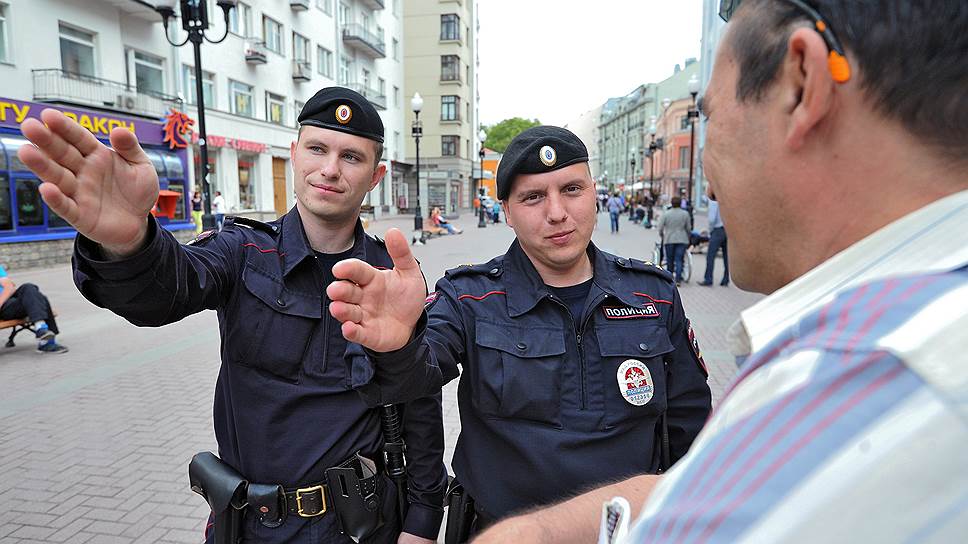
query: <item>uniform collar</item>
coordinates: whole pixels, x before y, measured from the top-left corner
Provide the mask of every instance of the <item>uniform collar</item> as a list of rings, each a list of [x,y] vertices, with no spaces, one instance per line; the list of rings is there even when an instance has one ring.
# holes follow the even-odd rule
[[[521,247],[519,242],[516,238],[504,257],[504,270],[496,269],[492,272],[504,273],[504,284],[507,295],[509,317],[517,317],[530,311],[544,298],[550,295],[550,290],[543,281],[530,259]],[[628,290],[621,288],[629,282],[624,282],[619,269],[632,267],[629,261],[603,252],[590,242],[587,250],[593,266],[593,287],[620,300],[627,305],[639,307],[643,303],[632,294],[630,285]]]
[[[968,231],[968,191],[963,191],[934,202],[891,223],[837,254],[745,311],[729,331],[730,350],[735,356],[742,358],[761,349],[804,316],[829,303],[840,293],[862,284],[895,276],[944,272],[963,267],[968,261],[968,244],[960,243],[958,237]]]
[[[294,206],[282,219],[282,233],[279,245],[279,250],[283,255],[284,261],[283,274],[287,275],[306,258],[314,256],[314,252],[308,241],[297,207]],[[365,239],[366,235],[361,222],[357,219],[354,235],[353,251],[351,257],[367,262],[367,253]]]

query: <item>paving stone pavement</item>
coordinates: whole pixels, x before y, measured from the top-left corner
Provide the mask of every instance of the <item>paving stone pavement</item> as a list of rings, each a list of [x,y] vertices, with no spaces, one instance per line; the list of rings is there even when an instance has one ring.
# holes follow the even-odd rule
[[[30,332],[19,335],[15,348],[0,348],[0,544],[44,542],[97,543],[132,542],[200,543],[208,509],[201,498],[188,490],[187,463],[195,452],[216,449],[212,427],[212,395],[218,369],[219,341],[215,313],[208,311],[158,329],[138,328],[84,300],[73,286],[68,265],[46,269],[8,270],[16,283],[36,282],[53,302],[63,334],[58,339],[71,348],[68,354],[55,356],[36,354]],[[725,347],[725,332],[741,310],[761,298],[732,287],[699,287],[694,282],[680,287],[684,306],[693,323],[709,368],[714,398],[718,398],[735,370]],[[413,249],[431,284],[452,266],[484,261],[506,250],[514,234],[504,223],[477,229],[475,217],[466,212],[454,222],[465,230],[464,235],[439,238]],[[602,249],[626,256],[649,259],[657,234],[622,219],[620,235],[609,234],[607,217],[602,213],[593,239]],[[443,398],[448,462],[460,428],[455,382],[446,386]],[[391,225],[410,232],[412,217],[396,217],[373,223],[368,230],[381,235]],[[695,265],[699,273],[704,269],[705,255],[695,255]]]

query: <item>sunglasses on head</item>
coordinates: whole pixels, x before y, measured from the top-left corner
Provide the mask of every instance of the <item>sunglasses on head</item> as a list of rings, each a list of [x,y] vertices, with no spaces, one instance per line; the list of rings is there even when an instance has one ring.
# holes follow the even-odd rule
[[[828,66],[834,80],[839,83],[846,83],[851,78],[851,71],[841,44],[823,18],[814,8],[799,0],[781,0],[797,8],[812,20],[815,28],[824,40],[829,50],[828,61]],[[724,21],[728,22],[743,0],[720,0],[719,15]]]

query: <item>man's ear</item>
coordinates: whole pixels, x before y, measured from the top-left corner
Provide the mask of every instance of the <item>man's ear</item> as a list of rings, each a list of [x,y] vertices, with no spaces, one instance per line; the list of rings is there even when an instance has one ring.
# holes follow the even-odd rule
[[[801,148],[811,133],[826,119],[834,113],[834,91],[837,84],[833,79],[828,64],[828,49],[823,39],[815,30],[808,28],[799,28],[793,32],[788,41],[787,54],[782,66],[779,84],[781,91],[781,99],[789,116],[785,145],[794,150]]]
[[[386,165],[381,162],[377,167],[374,172],[369,189],[367,190],[369,191],[373,190],[379,183],[385,175],[387,170]]]
[[[505,201],[501,201],[501,207],[503,208],[505,215],[505,221],[508,227],[513,228],[512,219],[509,209],[508,200],[503,200]]]

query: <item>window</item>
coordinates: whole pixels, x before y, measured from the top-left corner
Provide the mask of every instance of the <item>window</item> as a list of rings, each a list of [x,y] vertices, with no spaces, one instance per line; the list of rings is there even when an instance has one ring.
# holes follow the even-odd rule
[[[399,61],[399,42],[396,38],[392,38],[392,56],[393,60],[398,61]]]
[[[283,44],[282,25],[278,22],[266,16],[263,16],[263,38],[268,49],[281,55],[284,51]]]
[[[267,120],[272,123],[282,125],[286,123],[285,114],[285,97],[268,92],[266,92],[266,110]]]
[[[688,114],[687,116],[680,117],[680,130],[689,130],[690,127]]]
[[[252,28],[252,11],[250,6],[240,1],[234,9],[229,11],[229,31],[234,33],[243,37],[250,37],[253,35]]]
[[[7,23],[8,7],[6,4],[0,3],[0,62],[9,62],[10,58],[9,48],[7,36],[9,32]]]
[[[690,147],[687,146],[679,148],[679,168],[682,169],[688,168],[689,161],[690,155]]]
[[[371,89],[370,84],[370,71],[364,68],[362,71],[362,80],[363,88],[367,90]]]
[[[441,81],[460,81],[460,76],[459,65],[460,63],[458,55],[443,55],[441,58]]]
[[[378,96],[386,97],[386,83],[385,79],[381,78],[378,78],[377,89],[378,92]]]
[[[459,112],[460,104],[460,100],[459,96],[453,95],[446,95],[441,97],[441,121],[456,121],[460,120]]]
[[[322,75],[328,78],[332,79],[333,75],[333,52],[321,46],[317,46],[317,71]]]
[[[458,149],[460,137],[459,136],[445,135],[443,137],[442,135],[441,156],[458,156]]]
[[[471,115],[471,103],[467,101],[466,106],[466,115],[465,119],[467,120],[471,120],[472,116]]]
[[[371,15],[362,11],[360,14],[360,21],[361,25],[366,32],[369,32],[371,23]]]
[[[253,87],[236,81],[229,80],[229,89],[231,105],[231,112],[234,114],[249,117],[254,117]]]
[[[350,22],[350,10],[349,6],[340,1],[339,8],[338,21],[340,25],[346,24]]]
[[[138,92],[153,95],[163,95],[165,91],[163,73],[163,60],[164,59],[136,51],[133,51],[133,56],[135,79],[135,85]]]
[[[59,28],[60,48],[62,69],[67,72],[93,77],[96,75],[95,58],[95,34],[80,30],[61,24]]]
[[[395,86],[393,86],[393,106],[396,107],[400,107],[400,91],[399,87]]]
[[[311,58],[310,41],[303,36],[293,31],[292,38],[293,59],[299,62],[309,62]]]
[[[305,106],[305,103],[297,100],[294,103],[294,123],[297,128],[299,126],[298,117],[301,112]]]
[[[339,75],[338,84],[343,85],[349,83],[350,71],[350,60],[346,57],[341,57],[340,62],[339,71]]]
[[[240,152],[238,156],[239,207],[240,210],[250,210],[255,208],[255,192],[254,188],[255,182],[256,163],[258,160],[258,155]]]
[[[394,160],[399,160],[399,153],[401,146],[400,144],[401,134],[399,131],[394,131],[393,142],[393,156]]]
[[[460,23],[458,15],[454,14],[441,14],[440,39],[441,41],[454,40],[460,40]]]
[[[316,4],[318,8],[328,15],[332,16],[333,12],[333,0],[317,0]]]
[[[183,65],[183,76],[184,88],[183,92],[189,104],[197,104],[197,99],[195,73],[194,67],[187,65]],[[202,82],[204,103],[209,107],[216,107],[215,96],[215,77],[213,72],[203,71]]]

